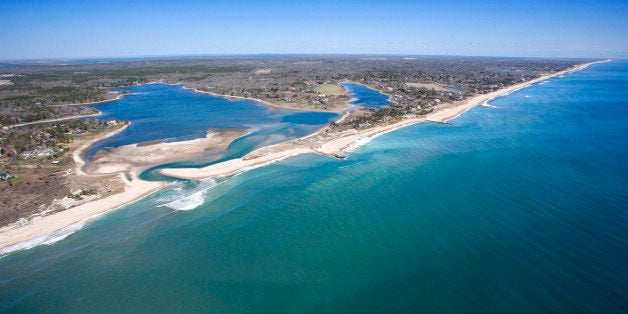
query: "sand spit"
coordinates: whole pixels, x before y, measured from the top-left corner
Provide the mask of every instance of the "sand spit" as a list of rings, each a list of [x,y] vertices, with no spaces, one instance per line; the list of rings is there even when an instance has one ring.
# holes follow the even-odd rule
[[[124,185],[123,192],[76,206],[47,216],[37,216],[31,219],[28,224],[19,228],[15,225],[11,225],[0,228],[0,256],[15,251],[25,249],[41,244],[52,243],[66,236],[79,229],[86,223],[107,212],[119,208],[142,198],[162,188],[166,183],[160,182],[146,181],[139,179],[139,173],[148,168],[163,163],[188,159],[202,154],[208,150],[218,150],[226,148],[234,139],[245,134],[245,131],[233,130],[210,130],[205,138],[181,142],[146,144],[136,144],[119,147],[96,157],[95,161],[87,164],[83,158],[83,153],[96,142],[123,131],[128,125],[116,130],[100,135],[85,143],[75,150],[73,157],[76,165],[74,175],[86,177],[96,183],[106,177],[118,174]]]

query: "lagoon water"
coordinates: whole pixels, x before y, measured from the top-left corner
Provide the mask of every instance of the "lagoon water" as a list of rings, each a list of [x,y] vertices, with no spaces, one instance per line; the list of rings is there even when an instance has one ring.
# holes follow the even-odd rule
[[[388,95],[383,94],[376,90],[368,87],[364,85],[355,83],[347,82],[340,84],[346,88],[352,97],[356,99],[350,103],[357,105],[367,108],[378,108],[384,106],[392,105],[393,103],[388,99]]]
[[[248,144],[237,153],[243,154],[258,146],[265,146],[290,139],[304,136],[323,126],[338,116],[334,113],[310,112],[299,112],[268,109],[251,100],[238,100],[230,101],[225,98],[201,93],[185,89],[181,85],[175,86],[160,84],[139,85],[118,90],[132,93],[114,101],[93,106],[104,113],[101,119],[108,119],[112,118],[131,121],[131,126],[119,134],[99,142],[85,154],[90,161],[98,151],[104,148],[165,139],[169,141],[179,141],[205,137],[208,130],[214,128],[225,128],[254,131],[245,140]]]
[[[628,239],[628,62],[614,61],[541,83],[490,102],[497,108],[479,107],[452,121],[454,125],[420,124],[380,136],[342,160],[318,155],[304,155],[250,171],[216,185],[211,179],[198,183],[171,183],[167,189],[105,216],[60,241],[0,258],[0,312],[282,312],[473,312],[535,313],[542,312],[626,312],[628,308],[627,287]]]

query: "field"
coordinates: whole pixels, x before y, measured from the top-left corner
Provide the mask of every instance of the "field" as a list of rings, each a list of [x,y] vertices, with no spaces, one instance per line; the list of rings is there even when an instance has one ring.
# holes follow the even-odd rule
[[[406,86],[416,88],[425,88],[429,90],[433,89],[437,91],[451,91],[445,88],[444,89],[444,85],[433,83],[406,83]]]
[[[320,94],[322,94],[328,96],[338,96],[345,95],[346,93],[345,89],[342,87],[338,85],[334,84],[321,84],[316,87],[316,91]]]

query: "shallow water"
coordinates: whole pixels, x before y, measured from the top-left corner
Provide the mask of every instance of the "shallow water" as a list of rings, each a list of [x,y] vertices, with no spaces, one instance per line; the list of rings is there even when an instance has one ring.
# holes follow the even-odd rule
[[[378,107],[393,105],[393,103],[388,99],[388,95],[381,93],[378,91],[361,84],[346,82],[341,84],[344,88],[345,87],[352,97],[356,99],[350,103],[357,105],[367,108],[380,108]]]
[[[628,201],[628,62],[611,62],[527,88],[490,102],[497,108],[476,107],[448,125],[426,123],[408,127],[380,136],[342,160],[316,155],[304,155],[250,171],[216,185],[216,181],[174,182],[166,189],[97,220],[59,242],[8,255],[0,259],[0,310],[15,312],[150,312],[394,312],[624,312],[628,310],[626,265],[628,261],[626,205]]]
[[[241,154],[245,153],[258,146],[262,146],[304,136],[313,132],[339,116],[335,113],[282,111],[269,109],[251,100],[229,100],[221,97],[200,93],[185,89],[181,86],[174,86],[162,84],[149,84],[118,89],[122,91],[127,91],[133,93],[118,100],[93,106],[104,113],[101,119],[126,119],[132,122],[131,126],[117,135],[99,142],[85,154],[90,161],[98,151],[105,148],[164,139],[171,141],[179,141],[205,137],[208,129],[228,129],[253,130],[248,139],[250,143]]]

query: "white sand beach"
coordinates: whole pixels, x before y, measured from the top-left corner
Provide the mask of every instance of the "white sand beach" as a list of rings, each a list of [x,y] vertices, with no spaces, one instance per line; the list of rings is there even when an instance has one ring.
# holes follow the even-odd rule
[[[129,145],[116,148],[102,155],[87,165],[82,156],[85,151],[94,143],[123,131],[128,125],[114,131],[102,134],[85,143],[75,150],[73,157],[75,164],[74,175],[86,177],[94,182],[100,182],[101,178],[118,175],[124,186],[122,192],[73,207],[45,216],[35,216],[24,226],[18,228],[15,224],[0,228],[0,255],[41,244],[71,233],[77,224],[81,225],[109,211],[116,209],[140,199],[155,192],[164,186],[165,182],[146,181],[139,179],[140,172],[152,166],[164,163],[188,159],[199,155],[210,149],[224,149],[236,138],[241,136],[247,132],[236,130],[210,130],[205,138],[179,142]]]

